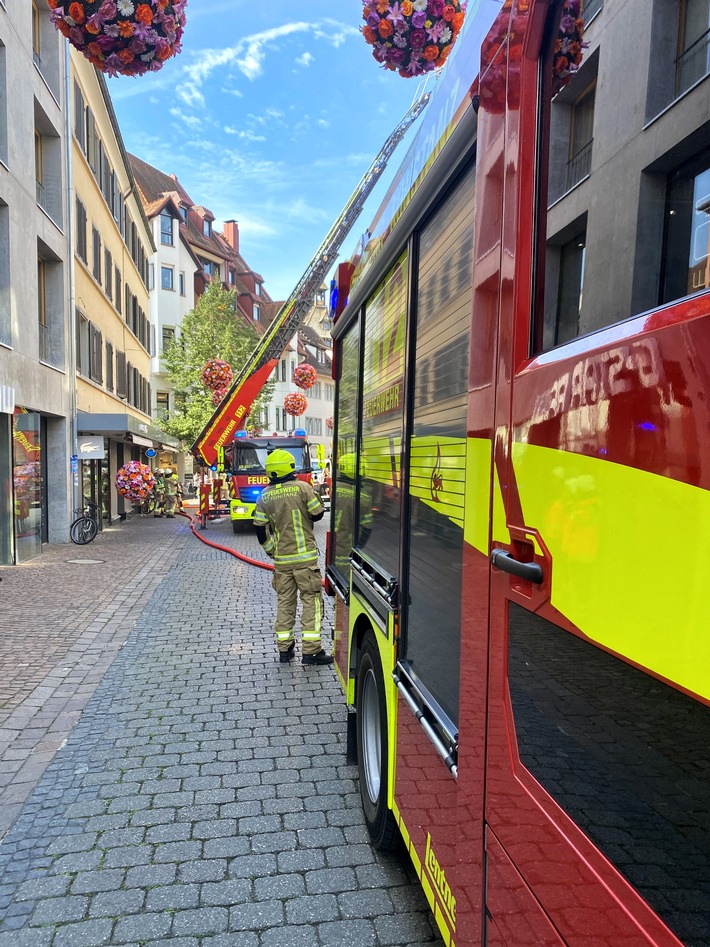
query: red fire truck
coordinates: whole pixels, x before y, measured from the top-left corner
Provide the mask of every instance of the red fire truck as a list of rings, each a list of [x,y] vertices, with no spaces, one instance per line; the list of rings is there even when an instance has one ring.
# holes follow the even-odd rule
[[[401,834],[447,945],[485,947],[708,947],[710,943],[710,635],[708,629],[710,494],[710,306],[707,227],[698,166],[667,177],[637,213],[605,216],[603,233],[593,229],[601,198],[580,185],[572,200],[578,214],[567,227],[554,197],[553,179],[570,159],[555,122],[574,99],[554,96],[563,9],[557,0],[470,3],[468,29],[455,49],[355,270],[346,307],[334,327],[336,395],[332,508],[326,578],[335,597],[335,656],[349,709],[348,745],[357,758],[364,815],[374,844],[385,849]],[[607,151],[591,169],[613,194],[636,189],[643,201],[668,164],[644,165],[648,149],[626,152],[623,181],[603,178]],[[645,228],[638,243],[627,227]]]
[[[225,459],[229,476],[229,508],[233,531],[237,533],[252,525],[256,503],[268,481],[265,468],[266,457],[277,448],[288,450],[295,457],[297,478],[312,484],[312,468],[309,443],[305,430],[296,429],[291,436],[248,436],[246,432],[238,432],[235,438],[225,451]]]

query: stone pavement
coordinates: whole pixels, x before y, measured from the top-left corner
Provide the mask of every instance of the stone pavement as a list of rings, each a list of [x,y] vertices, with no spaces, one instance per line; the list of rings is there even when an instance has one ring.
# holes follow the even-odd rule
[[[48,546],[40,559],[0,572],[0,947],[99,947],[103,945],[169,945],[173,947],[342,947],[442,944],[406,856],[380,856],[371,849],[361,815],[356,768],[345,764],[345,707],[333,669],[278,664],[272,634],[275,600],[268,573],[198,542],[181,518],[170,521],[138,517],[104,531],[91,546]],[[210,523],[205,537],[263,559],[253,534],[233,536],[229,521]]]

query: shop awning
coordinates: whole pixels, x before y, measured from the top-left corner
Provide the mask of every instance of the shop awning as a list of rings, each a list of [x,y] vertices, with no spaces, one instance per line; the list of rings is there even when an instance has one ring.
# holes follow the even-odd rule
[[[96,413],[77,412],[77,429],[79,434],[90,434],[106,437],[112,440],[127,443],[132,443],[142,447],[166,450],[177,452],[179,448],[179,442],[151,423],[143,421],[128,413]]]

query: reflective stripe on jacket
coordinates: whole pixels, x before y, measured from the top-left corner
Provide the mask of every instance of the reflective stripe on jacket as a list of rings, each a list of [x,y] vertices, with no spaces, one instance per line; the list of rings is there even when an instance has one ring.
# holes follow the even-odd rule
[[[267,539],[263,547],[267,554],[273,555],[275,565],[317,564],[318,554],[311,515],[318,515],[324,508],[322,503],[309,484],[299,480],[290,479],[285,482],[267,485],[257,502],[254,517],[255,525],[268,527]]]

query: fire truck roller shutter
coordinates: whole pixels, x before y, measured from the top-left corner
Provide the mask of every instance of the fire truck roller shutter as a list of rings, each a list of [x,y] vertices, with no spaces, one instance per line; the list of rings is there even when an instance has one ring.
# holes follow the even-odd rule
[[[375,847],[382,852],[392,850],[399,836],[395,816],[388,807],[388,744],[387,711],[382,666],[376,641],[372,631],[367,631],[363,639],[358,664],[356,687],[356,700],[357,722],[356,726],[359,781],[363,809],[369,834]]]

